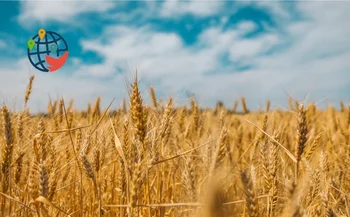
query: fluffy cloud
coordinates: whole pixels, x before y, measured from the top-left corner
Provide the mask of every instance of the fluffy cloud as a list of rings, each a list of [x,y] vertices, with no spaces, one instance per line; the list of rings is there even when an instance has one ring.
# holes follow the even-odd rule
[[[257,38],[249,39],[242,39],[234,42],[234,43],[229,50],[230,54],[230,59],[233,61],[244,61],[249,58],[250,59],[262,54],[268,51],[276,45],[278,45],[281,39],[280,39],[278,35],[272,34],[266,34],[262,36]]]
[[[247,33],[253,31],[257,28],[257,26],[254,22],[250,21],[243,21],[239,23],[238,22],[238,26],[237,28],[241,30],[245,33]],[[224,17],[222,22],[225,23],[226,23],[225,19]]]
[[[78,23],[74,21],[77,15],[90,12],[96,12],[103,13],[107,11],[115,6],[115,2],[105,1],[61,1],[50,0],[46,1],[25,1],[21,2],[21,13],[18,18],[21,23],[25,26],[31,23],[39,22],[44,23],[51,21],[55,21],[67,23]]]
[[[5,41],[1,40],[0,41],[0,49],[3,49],[7,47],[7,45]]]
[[[190,0],[185,2],[180,0],[165,0],[165,1],[162,5],[160,13],[161,16],[166,17],[179,18],[183,15],[186,14],[190,14],[203,17],[206,16],[213,15],[220,11],[220,10],[224,6],[223,1],[208,1],[204,2],[202,1]]]

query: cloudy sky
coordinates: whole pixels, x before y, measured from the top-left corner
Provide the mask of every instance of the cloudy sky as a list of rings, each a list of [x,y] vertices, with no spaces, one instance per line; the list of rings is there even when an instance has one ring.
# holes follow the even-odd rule
[[[300,100],[315,101],[323,107],[330,103],[338,105],[340,99],[348,103],[350,99],[350,1],[309,1],[305,2],[253,1],[203,1],[195,0],[179,1],[175,0],[155,1],[65,1],[0,1],[0,100],[15,109],[22,108],[25,89],[30,75],[35,74],[36,78],[30,103],[32,110],[45,110],[49,98],[56,99],[61,96],[67,100],[74,98],[76,107],[85,108],[88,101],[93,101],[97,96],[101,96],[103,105],[107,105],[115,96],[114,108],[121,104],[121,99],[127,96],[127,84],[133,77],[137,69],[145,101],[149,101],[148,86],[154,86],[158,96],[165,99],[171,95],[177,104],[188,103],[187,94],[195,94],[198,101],[202,106],[214,106],[217,100],[222,100],[227,107],[232,107],[234,100],[244,96],[247,100],[249,108],[253,110],[264,106],[266,99],[270,99],[274,108],[287,108],[288,95]],[[56,32],[63,36],[69,45],[69,59],[62,69],[53,73],[43,73],[32,67],[27,58],[27,41],[41,28]]]

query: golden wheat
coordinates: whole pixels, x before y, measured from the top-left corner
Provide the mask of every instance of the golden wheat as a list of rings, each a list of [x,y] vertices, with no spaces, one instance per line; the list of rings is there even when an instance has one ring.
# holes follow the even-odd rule
[[[349,196],[350,188],[350,107],[341,102],[339,111],[332,107],[321,111],[314,102],[308,105],[288,99],[290,111],[271,110],[270,101],[266,101],[265,111],[254,112],[248,109],[245,97],[241,98],[242,110],[238,108],[239,99],[234,101],[233,109],[227,108],[220,102],[215,109],[201,109],[193,96],[189,101],[190,107],[176,105],[176,99],[170,98],[165,105],[157,98],[153,87],[149,88],[152,106],[145,104],[137,80],[132,82],[128,109],[124,98],[116,112],[101,106],[101,98],[97,98],[94,104],[88,103],[87,111],[80,111],[74,108],[73,99],[69,102],[67,110],[63,98],[48,102],[46,115],[31,115],[27,107],[33,85],[34,76],[31,76],[25,97],[25,107],[23,111],[13,112],[5,105],[1,108],[0,129],[1,170],[0,175],[0,216],[62,216],[175,217],[206,217],[263,216],[273,217],[300,216],[350,216]]]

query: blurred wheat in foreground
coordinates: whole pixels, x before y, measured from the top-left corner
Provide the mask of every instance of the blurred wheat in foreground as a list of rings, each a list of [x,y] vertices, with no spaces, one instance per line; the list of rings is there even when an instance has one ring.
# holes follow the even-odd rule
[[[136,81],[131,85],[130,99],[125,101],[120,109],[112,111],[111,106],[105,109],[100,108],[100,98],[93,104],[89,104],[86,111],[73,110],[73,101],[67,102],[61,99],[49,102],[46,115],[32,115],[27,108],[20,112],[14,112],[4,104],[1,108],[0,131],[1,164],[0,177],[0,216],[110,216],[125,217],[168,216],[201,217],[266,216],[270,217],[327,216],[350,216],[350,200],[350,108],[341,103],[341,110],[337,111],[332,107],[321,111],[313,104],[307,105],[289,100],[290,111],[272,110],[268,100],[265,111],[253,112],[248,109],[244,98],[235,101],[232,110],[219,103],[215,110],[206,110],[199,108],[194,99],[190,100],[190,107],[176,107],[172,97],[163,103],[156,97],[156,91],[151,87],[149,96],[141,95]],[[34,77],[31,77],[24,99],[25,106],[30,98]],[[153,105],[145,105],[142,97],[151,97]]]

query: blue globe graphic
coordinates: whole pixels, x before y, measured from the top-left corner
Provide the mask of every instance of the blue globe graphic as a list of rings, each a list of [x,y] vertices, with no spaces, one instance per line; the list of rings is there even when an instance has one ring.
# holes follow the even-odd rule
[[[43,39],[40,39],[39,35],[37,34],[31,38],[36,42],[34,46],[30,51],[29,47],[27,50],[28,58],[31,64],[37,69],[43,72],[49,72],[49,69],[47,68],[48,64],[46,62],[46,56],[48,55],[52,57],[56,58],[68,51],[68,46],[65,40],[62,36],[55,32],[50,31],[46,31],[46,33]],[[52,52],[50,48],[51,48],[52,45],[56,45],[57,48],[55,52]]]

